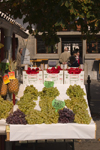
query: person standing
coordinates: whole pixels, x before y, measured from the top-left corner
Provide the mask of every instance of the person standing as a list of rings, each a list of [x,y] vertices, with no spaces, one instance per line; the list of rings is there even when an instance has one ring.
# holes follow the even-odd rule
[[[71,55],[73,56],[70,56],[68,66],[71,67],[79,67],[79,65],[75,57],[76,56]]]
[[[64,50],[63,54],[62,52],[59,59],[59,63],[65,65],[63,64],[67,64],[68,61],[70,56],[71,56],[69,51],[68,50],[67,46],[66,48],[65,46]]]
[[[21,60],[22,50],[24,49],[20,48],[17,54],[17,61],[16,59],[17,64],[18,76],[19,82],[21,79]]]
[[[80,54],[79,49],[75,49],[76,53],[76,59],[79,65],[82,64],[83,64],[82,59],[80,56]]]

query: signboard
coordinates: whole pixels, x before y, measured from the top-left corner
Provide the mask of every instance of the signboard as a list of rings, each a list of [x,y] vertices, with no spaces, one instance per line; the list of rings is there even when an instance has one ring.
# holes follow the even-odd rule
[[[28,49],[26,48],[24,48],[22,52],[21,60],[21,64],[30,64],[30,53]]]

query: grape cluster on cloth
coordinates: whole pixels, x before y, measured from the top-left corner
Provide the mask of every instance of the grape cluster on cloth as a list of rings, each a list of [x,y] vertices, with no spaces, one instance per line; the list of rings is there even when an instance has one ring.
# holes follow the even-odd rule
[[[25,114],[18,109],[17,111],[13,112],[13,114],[11,114],[7,117],[6,122],[9,124],[25,124],[23,125],[27,124],[27,122],[25,118]]]
[[[73,123],[74,122],[74,118],[75,114],[70,110],[66,108],[63,108],[63,110],[59,110],[58,114],[59,112],[59,117],[58,122],[61,123]]]
[[[77,84],[73,85],[70,85],[66,92],[66,93],[70,98],[75,97],[84,97],[82,96],[86,95],[83,90],[80,86],[81,85],[75,85]]]
[[[59,115],[58,112],[55,112],[55,108],[52,106],[52,102],[54,98],[60,94],[57,88],[55,87],[56,88],[52,87],[48,88],[44,87],[41,92],[39,92],[40,99],[39,104],[39,105],[41,109],[41,111],[36,110],[32,109],[29,109],[26,114],[26,116],[27,114],[26,119],[29,124],[37,124],[46,123],[44,124],[58,123],[58,119]]]
[[[12,101],[4,100],[0,95],[0,119],[6,119],[8,117],[9,113],[13,107],[13,102]]]
[[[28,94],[27,93],[31,95],[32,100],[37,100],[38,98],[38,90],[32,85],[28,86],[27,86],[24,91],[24,94]]]
[[[26,114],[27,114],[27,110],[28,112],[30,108],[30,110],[33,109],[36,105],[36,103],[32,100],[37,100],[38,96],[38,90],[32,85],[29,86],[28,85],[24,91],[24,95],[19,99],[21,100],[17,102],[17,104],[20,110]]]
[[[65,100],[65,105],[75,113],[75,118],[74,122],[81,124],[90,124],[91,120],[91,118],[89,114],[87,109],[88,107],[87,103],[86,102],[86,101],[83,96],[85,95],[85,94],[82,88],[78,85],[70,85],[66,92],[67,94],[70,98],[70,99]]]
[[[54,97],[54,99],[57,95],[58,97],[60,93],[59,92],[57,88],[58,87],[52,87],[48,88],[44,87],[40,93],[39,91],[39,95],[41,98],[42,99],[46,97]]]

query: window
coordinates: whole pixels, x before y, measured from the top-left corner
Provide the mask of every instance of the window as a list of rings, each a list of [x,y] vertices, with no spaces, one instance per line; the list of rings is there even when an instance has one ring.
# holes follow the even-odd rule
[[[100,41],[92,41],[90,42],[91,43],[87,42],[87,46],[86,53],[100,53]]]
[[[76,49],[79,49],[81,58],[82,56],[82,41],[80,37],[62,37],[62,53],[64,51],[64,47],[67,46],[68,50],[69,50],[71,55],[73,55],[73,51]]]
[[[44,41],[43,42],[41,38],[37,38],[37,53],[48,53],[46,54],[50,53],[57,54],[58,52],[58,44],[53,45],[49,46],[45,46],[45,42]]]

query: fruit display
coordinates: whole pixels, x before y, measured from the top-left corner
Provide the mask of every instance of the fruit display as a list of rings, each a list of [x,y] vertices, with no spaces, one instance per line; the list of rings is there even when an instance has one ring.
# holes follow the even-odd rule
[[[30,124],[42,124],[44,121],[43,114],[41,113],[42,112],[37,110],[31,109],[27,112],[26,119],[29,125]]]
[[[88,106],[85,99],[80,97],[81,98],[76,97],[72,97],[70,101],[70,99],[65,100],[65,103],[68,108],[74,111],[75,114],[76,112],[77,111],[80,109],[87,109],[88,107]]]
[[[32,94],[28,93],[25,93],[27,94],[23,94],[25,95],[20,98],[20,101],[17,102],[17,104],[19,108],[22,112],[26,114],[28,110],[29,110],[33,109],[36,105],[37,104],[33,101],[32,97],[33,98]]]
[[[1,96],[6,96],[7,94],[7,85],[2,82],[1,89],[1,93],[0,91]]]
[[[57,88],[58,87],[52,87],[48,88],[44,87],[40,93],[39,91],[39,95],[41,98],[42,99],[48,96],[49,97],[54,97],[54,99],[57,95],[58,97],[60,93],[59,92]]]
[[[20,110],[26,114],[26,119],[29,125],[30,124],[39,124],[44,123],[49,124],[54,123],[58,123],[58,119],[59,115],[58,112],[55,112],[55,108],[52,105],[52,100],[57,96],[60,94],[58,90],[57,89],[57,88],[52,87],[48,88],[44,87],[42,91],[38,93],[38,90],[31,85],[31,86],[26,87],[26,89],[24,91],[24,96],[19,99],[21,100],[17,102],[18,105]],[[34,108],[36,104],[33,100],[33,99],[36,100],[39,94],[40,98],[39,105],[41,109],[41,111],[35,110]],[[36,97],[33,97],[34,96]]]
[[[70,110],[66,108],[63,108],[63,110],[59,110],[58,114],[59,112],[59,117],[58,122],[61,123],[73,123],[75,118],[74,119],[75,114]]]
[[[13,102],[12,101],[4,100],[0,95],[0,119],[4,118],[2,119],[4,119],[8,117],[9,113],[13,107]]]
[[[59,115],[58,112],[55,112],[55,108],[52,106],[52,102],[54,98],[52,97],[48,97],[50,96],[47,97],[43,99],[41,98],[40,102],[39,100],[39,105],[41,109],[41,112],[45,115],[46,115],[47,118],[46,119],[44,123],[49,124],[54,123],[58,123],[58,119]]]
[[[47,97],[43,99],[42,98],[39,102],[39,105],[41,109],[41,111],[36,110],[32,109],[29,109],[26,114],[26,119],[29,124],[37,124],[46,123],[44,124],[58,123],[58,119],[59,115],[57,111],[56,113],[55,110],[52,105],[52,102],[53,98],[51,97]]]
[[[31,95],[33,100],[37,100],[38,98],[38,90],[32,85],[28,86],[27,86],[24,91],[24,94],[28,94],[27,93]]]
[[[82,109],[76,113],[75,116],[75,120],[73,120],[77,123],[82,124],[90,124],[91,120],[91,118],[88,113],[88,110],[82,110]]]
[[[70,123],[74,122],[82,124],[89,124],[91,120],[91,118],[89,115],[87,110],[88,106],[83,96],[85,95],[84,91],[83,90],[79,85],[69,86],[69,87],[66,92],[69,95],[70,99],[66,100],[65,101],[65,106],[66,104],[67,108],[58,109],[58,111],[53,107],[52,102],[56,97],[60,94],[57,88],[58,87],[52,87],[48,88],[44,87],[39,93],[38,90],[32,85],[28,86],[27,86],[24,91],[24,94],[17,103],[17,104],[19,108],[26,116],[25,118],[28,124],[39,124],[46,123],[44,124],[61,123]],[[35,110],[34,107],[36,106],[36,102],[33,100],[37,100],[39,95],[40,99],[39,97],[39,104],[38,104],[41,110]]]
[[[27,122],[25,118],[25,114],[18,109],[17,111],[13,112],[13,114],[11,114],[7,117],[6,122],[9,124],[25,124],[23,125],[27,124]]]
[[[8,87],[9,92],[12,93],[17,94],[19,89],[19,82],[17,78],[13,79],[9,82]]]
[[[75,86],[70,85],[69,88],[68,88],[66,93],[68,94],[71,99],[69,99],[65,100],[65,104],[67,107],[68,108],[72,110],[75,114],[75,118],[74,122],[81,124],[90,124],[91,120],[91,118],[89,114],[87,109],[88,107],[87,103],[86,102],[86,101],[83,96],[85,95],[85,94],[82,88],[78,85],[73,85]]]
[[[73,85],[70,85],[66,92],[66,93],[70,98],[75,97],[84,97],[82,96],[86,95],[83,90],[80,86],[81,85],[75,85],[77,84]]]

